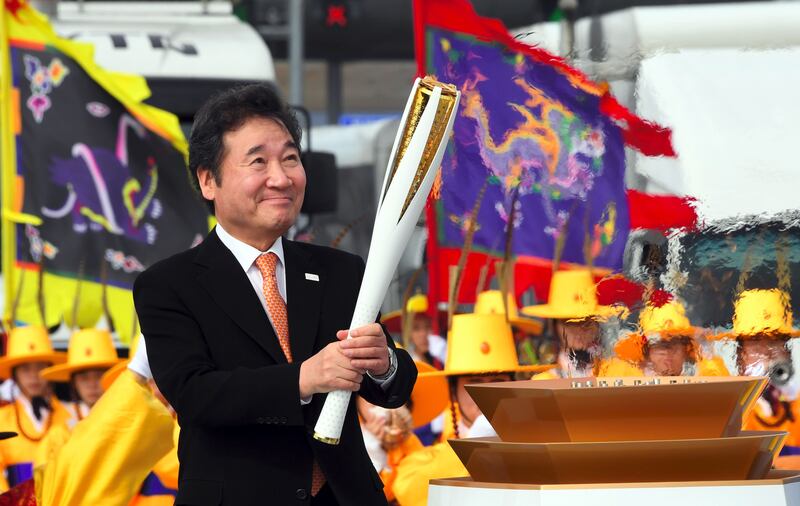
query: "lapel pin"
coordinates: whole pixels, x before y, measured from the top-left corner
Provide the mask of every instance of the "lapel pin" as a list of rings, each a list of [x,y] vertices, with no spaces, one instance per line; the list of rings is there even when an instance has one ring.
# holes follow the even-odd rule
[[[319,277],[317,274],[309,273],[305,273],[305,279],[308,280],[317,282],[319,281]]]

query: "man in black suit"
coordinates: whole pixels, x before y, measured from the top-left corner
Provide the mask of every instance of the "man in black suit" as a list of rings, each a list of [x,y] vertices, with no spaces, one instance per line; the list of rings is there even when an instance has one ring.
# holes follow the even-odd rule
[[[177,413],[181,430],[179,446],[180,474],[176,505],[385,505],[382,484],[367,455],[359,426],[354,402],[350,403],[339,446],[314,441],[311,434],[328,391],[343,389],[352,391],[374,404],[395,409],[407,401],[416,379],[416,368],[406,351],[396,349],[377,322],[347,333],[365,266],[359,257],[327,248],[294,242],[281,238],[298,217],[307,179],[299,155],[300,127],[283,102],[266,86],[252,85],[229,90],[208,101],[197,114],[191,134],[189,169],[198,188],[219,222],[201,245],[157,263],[138,277],[133,292],[155,382]]]

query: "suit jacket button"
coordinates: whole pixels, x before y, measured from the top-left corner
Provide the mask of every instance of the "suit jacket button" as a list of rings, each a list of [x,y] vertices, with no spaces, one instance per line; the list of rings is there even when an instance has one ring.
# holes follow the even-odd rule
[[[306,489],[296,489],[296,498],[299,500],[304,500],[306,499],[308,495]]]

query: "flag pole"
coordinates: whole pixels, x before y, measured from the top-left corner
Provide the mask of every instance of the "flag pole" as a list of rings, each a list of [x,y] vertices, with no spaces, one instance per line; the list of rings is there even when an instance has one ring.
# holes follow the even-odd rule
[[[12,101],[9,32],[9,21],[7,9],[5,2],[0,17],[0,103],[2,107],[0,111],[0,181],[2,188],[0,195],[0,219],[2,223],[0,237],[2,244],[2,269],[4,276],[4,285],[3,289],[7,300],[11,300],[15,284],[13,262],[15,247],[15,228],[8,218],[8,214],[14,195],[14,170],[16,158],[13,127],[11,119],[14,113],[12,109],[19,106]],[[10,318],[10,311],[11,305],[5,304],[4,318]]]

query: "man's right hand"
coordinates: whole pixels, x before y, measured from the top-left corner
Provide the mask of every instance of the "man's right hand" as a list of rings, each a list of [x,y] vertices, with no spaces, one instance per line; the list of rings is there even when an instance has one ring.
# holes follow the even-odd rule
[[[324,348],[301,364],[299,381],[300,397],[305,399],[316,393],[326,393],[331,391],[340,390],[359,391],[363,376],[363,372],[351,368],[350,359],[341,353],[341,343],[337,341],[329,344]]]

